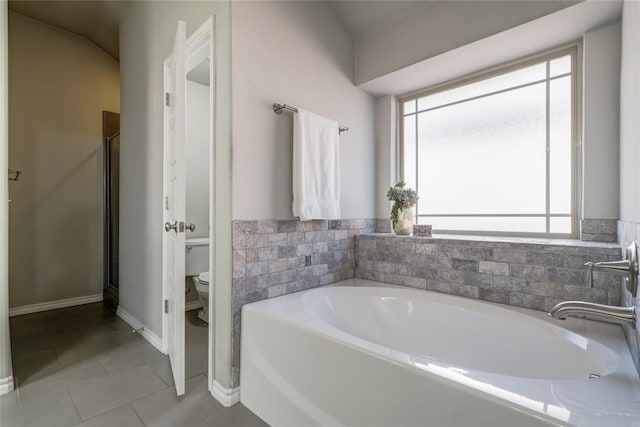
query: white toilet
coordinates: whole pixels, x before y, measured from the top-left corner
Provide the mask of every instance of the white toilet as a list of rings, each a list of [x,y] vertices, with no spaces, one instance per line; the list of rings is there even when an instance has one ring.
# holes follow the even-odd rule
[[[198,318],[203,321],[208,323],[209,294],[214,299],[213,303],[215,304],[215,285],[211,283],[211,275],[208,270],[209,264],[209,238],[192,238],[185,241],[185,273],[187,277],[191,277],[203,308],[198,313]]]

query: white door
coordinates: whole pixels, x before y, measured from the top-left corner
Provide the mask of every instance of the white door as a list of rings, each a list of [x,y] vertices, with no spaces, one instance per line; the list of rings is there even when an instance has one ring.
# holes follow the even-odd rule
[[[186,24],[179,20],[176,32],[173,54],[164,62],[164,86],[165,90],[164,103],[164,205],[163,272],[164,313],[166,349],[169,355],[177,394],[182,396],[185,391],[185,235],[185,151],[186,61],[185,57],[186,43]]]

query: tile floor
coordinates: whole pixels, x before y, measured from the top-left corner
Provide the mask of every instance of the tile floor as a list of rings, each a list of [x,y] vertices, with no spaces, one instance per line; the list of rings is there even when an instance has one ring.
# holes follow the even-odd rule
[[[196,311],[188,312],[186,320],[186,394],[181,397],[176,397],[168,358],[160,353],[112,312],[98,303],[10,318],[14,373],[18,389],[0,398],[0,427],[61,427],[81,425],[94,427],[185,426],[255,427],[267,425],[240,404],[227,408],[222,407],[207,391],[207,326],[196,317]]]

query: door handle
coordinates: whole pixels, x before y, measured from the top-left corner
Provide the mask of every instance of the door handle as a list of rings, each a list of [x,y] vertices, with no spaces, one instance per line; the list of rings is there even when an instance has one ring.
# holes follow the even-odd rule
[[[166,222],[164,227],[166,232],[171,232],[169,231],[173,230],[177,232],[178,221],[175,221],[172,225],[170,222]]]
[[[194,232],[196,229],[196,225],[193,223],[188,224],[190,225],[186,225],[186,229],[192,232]]]

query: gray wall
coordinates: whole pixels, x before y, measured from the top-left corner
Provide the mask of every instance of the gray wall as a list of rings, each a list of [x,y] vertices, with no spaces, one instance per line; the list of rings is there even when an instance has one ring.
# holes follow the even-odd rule
[[[146,328],[158,336],[162,336],[162,257],[163,91],[163,62],[172,51],[176,26],[179,19],[187,22],[187,35],[191,33],[211,15],[215,15],[216,35],[216,76],[217,82],[215,139],[216,143],[215,187],[216,191],[216,248],[220,248],[215,257],[216,309],[216,352],[215,379],[224,386],[230,385],[231,331],[231,279],[230,110],[230,2],[167,1],[163,2],[131,2],[124,5],[120,30],[120,50],[122,93],[121,152],[120,305],[144,324]]]
[[[13,384],[9,385],[12,374],[8,311],[9,307],[8,254],[8,182],[3,179],[0,183],[0,383],[8,391],[13,388]],[[0,0],[0,172],[8,168],[8,72],[7,66],[8,58],[8,5],[6,0]]]
[[[397,179],[396,160],[397,101],[395,97],[391,95],[379,97],[376,101],[375,107],[376,113],[375,130],[376,146],[376,182],[375,193],[376,209],[375,213],[377,218],[389,218],[391,204],[386,198],[386,194],[389,188],[395,185]]]
[[[637,169],[640,162],[640,78],[640,2],[634,1],[624,1],[622,28],[622,53],[620,91],[620,218],[618,225],[618,237],[623,249],[632,242],[640,240],[640,174]],[[639,357],[640,325],[636,324],[636,329],[625,328],[632,354],[637,365],[640,369]],[[624,302],[628,305],[635,304],[636,310],[640,310],[640,299],[633,299],[630,293],[625,293]]]
[[[620,36],[621,24],[619,21],[585,33],[583,41],[584,64],[583,85],[583,201],[582,218],[617,219],[619,215],[619,117],[620,95]]]
[[[622,59],[620,89],[620,219],[625,222],[640,222],[640,170],[638,166],[640,162],[640,126],[638,122],[640,117],[640,45],[640,3],[633,1],[624,1],[622,32]]]
[[[402,68],[527,22],[576,3],[572,1],[519,1],[515,2],[495,1],[436,1],[428,2],[405,17],[388,23],[356,37],[355,74],[355,81],[358,85]]]
[[[15,13],[9,13],[9,122],[10,142],[9,147],[10,167],[24,171],[19,181],[10,183],[10,258],[9,262],[10,306],[15,307],[103,293],[103,156],[102,111],[120,112],[119,64],[113,57],[85,38]]]
[[[233,219],[251,220],[291,218],[292,186],[292,117],[291,113],[275,114],[272,109],[273,102],[286,103],[324,115],[348,126],[350,130],[340,137],[341,180],[341,217],[346,218],[366,218],[374,216],[374,102],[372,97],[353,85],[353,43],[327,2],[304,2],[260,1],[260,2],[232,2],[233,61]]]

